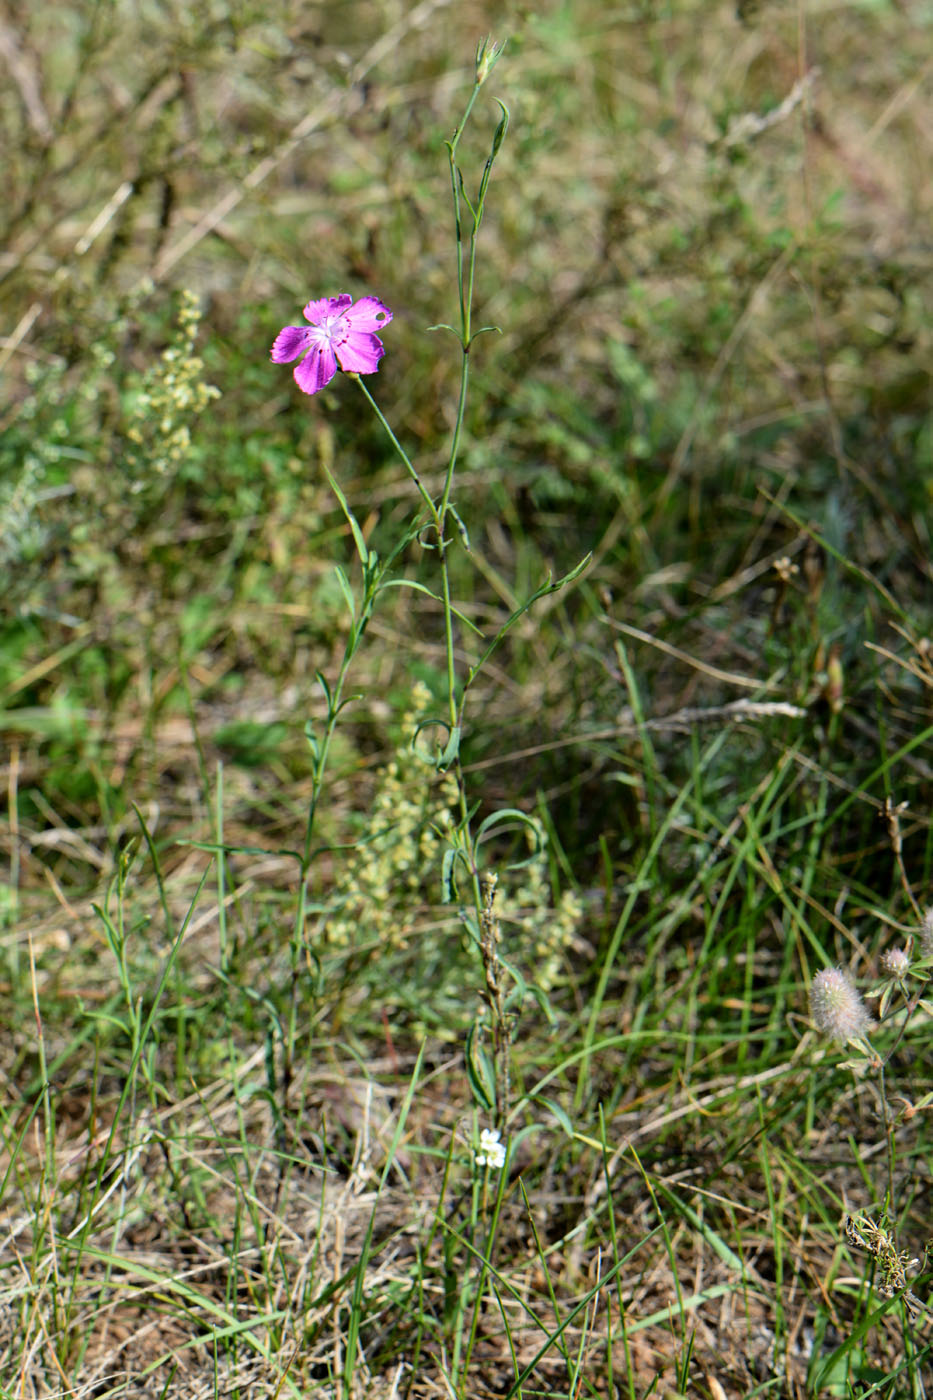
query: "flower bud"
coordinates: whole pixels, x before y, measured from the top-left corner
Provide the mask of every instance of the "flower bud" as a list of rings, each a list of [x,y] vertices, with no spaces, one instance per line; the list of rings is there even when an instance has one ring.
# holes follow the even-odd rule
[[[903,981],[909,971],[910,959],[906,951],[902,948],[893,948],[884,953],[881,960],[882,968],[886,975],[898,981]]]
[[[477,87],[484,83],[500,55],[504,46],[501,42],[490,42],[488,36],[479,43],[476,54],[475,83]]]

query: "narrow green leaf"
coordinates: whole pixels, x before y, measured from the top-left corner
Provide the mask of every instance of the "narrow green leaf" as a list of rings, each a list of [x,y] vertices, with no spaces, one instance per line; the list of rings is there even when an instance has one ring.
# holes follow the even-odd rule
[[[457,725],[452,729],[444,750],[437,760],[438,771],[443,771],[458,758],[462,731],[461,726]]]
[[[365,568],[369,560],[369,551],[359,525],[339,484],[325,463],[324,472],[333,491],[349,524],[361,562]]]
[[[355,623],[356,617],[356,602],[348,579],[344,571],[338,564],[335,568],[335,573],[342,593],[347,604],[351,618]]]
[[[476,839],[477,846],[483,841],[490,838],[501,826],[516,823],[530,830],[534,837],[535,843],[531,856],[521,861],[510,864],[509,869],[521,869],[537,856],[545,845],[545,835],[538,820],[519,809],[513,808],[501,808],[486,817],[477,830]]]
[[[467,1075],[474,1098],[478,1106],[487,1113],[493,1112],[496,1106],[495,1073],[492,1061],[482,1042],[483,1033],[481,1023],[475,1020],[468,1034],[466,1048],[466,1063]]]
[[[391,588],[409,588],[422,593],[429,597],[434,601],[442,604],[443,600],[439,595],[423,584],[416,580],[404,578],[386,580],[379,585],[380,591]],[[473,621],[458,609],[452,606],[451,611],[460,621],[477,635],[482,637],[482,632]],[[469,543],[468,538],[465,542],[469,551]]]
[[[575,1131],[571,1120],[562,1106],[552,1099],[544,1096],[535,1096],[532,1101],[544,1107],[556,1120],[569,1138],[573,1139]]]
[[[580,576],[589,563],[592,556],[588,553],[573,570],[555,581],[550,578],[535,591],[519,608],[514,611],[497,633],[479,660],[471,669],[465,683],[465,689],[470,686],[485,664],[511,629],[531,608],[542,597],[555,593]]]
[[[315,674],[315,678],[322,689],[327,702],[328,712],[332,714],[333,706],[332,693],[327,679],[322,671],[318,670]]]
[[[446,905],[452,903],[454,898],[453,883],[453,867],[459,853],[450,846],[444,853],[441,873],[442,903]]]

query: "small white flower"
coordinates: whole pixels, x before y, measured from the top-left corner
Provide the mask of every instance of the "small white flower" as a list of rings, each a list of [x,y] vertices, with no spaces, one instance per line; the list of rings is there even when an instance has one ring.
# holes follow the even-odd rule
[[[501,1142],[499,1130],[482,1129],[480,1136],[479,1146],[475,1156],[476,1166],[486,1166],[494,1170],[501,1170],[505,1162],[506,1152],[505,1145]]]

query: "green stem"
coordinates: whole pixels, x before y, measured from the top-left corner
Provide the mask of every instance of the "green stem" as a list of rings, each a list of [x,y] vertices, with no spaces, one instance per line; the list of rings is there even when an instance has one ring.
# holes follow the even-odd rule
[[[466,109],[463,116],[455,131],[454,135],[448,145],[452,163],[456,153],[456,149],[466,126],[482,84],[475,81]]]
[[[431,519],[439,538],[442,532],[442,517],[416,469],[362,378],[353,376],[367,399],[393,445],[429,511]]]
[[[456,152],[481,86],[481,83],[475,83],[463,117],[455,131],[451,141],[447,143],[452,194],[455,216],[455,230],[457,249],[458,288],[461,318],[461,324],[464,329],[465,349],[468,345],[468,333],[471,297],[465,296],[462,249],[462,233],[460,191],[458,181],[458,169],[456,163]],[[476,226],[474,217],[474,236]]]
[[[358,383],[398,454],[427,508],[435,535],[440,560],[443,609],[444,615],[449,718],[452,730],[457,722],[456,677],[452,606],[446,541],[444,534],[453,469],[455,463],[454,446],[446,477],[442,505],[438,508],[411,461],[365,383],[359,378]],[[455,431],[455,444],[465,407],[465,384],[462,382],[457,427]]]
[[[341,713],[344,688],[349,670],[371,614],[378,589],[378,579],[370,578],[362,602],[359,617],[355,619],[348,638],[334,688],[328,695],[328,712],[321,741],[315,752],[312,770],[312,792],[309,804],[300,866],[299,889],[291,951],[292,992],[284,1050],[285,1059],[284,1076],[286,1087],[290,1078],[297,1026],[299,955],[304,942],[307,913],[309,875],[312,863],[312,849],[318,804],[323,790],[331,743]]]
[[[444,533],[458,444],[464,417],[468,384],[468,357],[464,353],[459,405],[441,506],[435,504],[414,465],[362,379],[357,381],[425,503],[436,539],[440,566],[442,607],[444,620],[448,706],[448,719],[451,737],[462,724],[462,707],[458,702],[455,645],[448,551],[449,545]],[[475,855],[469,831],[469,808],[459,757],[452,765],[457,784],[461,822],[468,839],[470,875],[474,901],[478,914],[482,907],[482,897]],[[331,730],[327,729],[322,746],[322,761],[325,757]],[[344,675],[342,670],[334,699],[338,699]],[[305,848],[307,861],[310,849],[310,826]],[[312,821],[317,788],[312,799]],[[304,879],[302,885],[302,903],[304,899]]]
[[[446,532],[454,476],[457,465],[469,387],[469,358],[472,330],[472,307],[474,292],[478,233],[482,217],[489,171],[497,149],[495,144],[481,184],[476,208],[468,203],[471,220],[468,251],[464,254],[460,171],[457,162],[458,147],[489,67],[487,63],[480,79],[474,83],[465,111],[447,146],[455,222],[456,253],[461,329],[462,360],[458,404],[440,504],[435,503],[402,445],[362,379],[355,377],[417,489],[428,512],[439,556],[445,639],[449,726],[451,739],[462,730],[466,687],[458,700],[453,613]],[[470,830],[469,811],[459,754],[452,764],[457,782],[462,829],[467,843],[475,906],[478,916],[482,909],[482,894]]]
[[[466,406],[469,382],[469,354],[468,345],[465,340],[463,353],[459,399],[448,464],[439,512],[440,520],[445,524],[449,505],[449,498],[458,457],[459,447]]]

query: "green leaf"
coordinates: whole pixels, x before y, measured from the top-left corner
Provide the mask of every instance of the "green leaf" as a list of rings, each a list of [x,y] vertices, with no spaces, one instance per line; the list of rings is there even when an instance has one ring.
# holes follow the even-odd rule
[[[323,469],[330,485],[336,497],[349,524],[360,559],[365,569],[370,559],[370,553],[359,525],[340,486],[328,467],[324,464]]]
[[[475,910],[467,908],[463,908],[460,912],[461,921],[469,933],[474,943],[478,948],[480,941],[480,932],[478,920]]]
[[[503,334],[502,328],[496,325],[487,325],[479,328],[471,334],[471,344],[481,335],[485,333],[490,333]]]
[[[577,579],[589,563],[592,555],[588,554],[568,573],[554,582],[550,577],[518,608],[510,616],[489,645],[479,660],[470,670],[464,686],[464,691],[471,685],[485,664],[511,629],[530,609],[539,599],[560,590],[567,584]]]
[[[502,116],[495,132],[491,152],[491,159],[495,159],[503,142],[508,129],[510,118],[510,113],[508,108],[500,99],[496,98],[497,105],[499,106]]]
[[[338,564],[335,568],[335,573],[342,592],[350,613],[351,618],[355,623],[356,617],[356,605],[354,596],[351,587],[344,571]]]
[[[534,1096],[532,1102],[540,1105],[546,1109],[557,1121],[569,1138],[573,1139],[575,1131],[568,1115],[561,1105],[546,1096]]]
[[[322,671],[318,670],[315,674],[315,678],[321,687],[325,697],[329,714],[333,713],[333,704],[332,693],[327,679]]]
[[[448,504],[448,511],[455,520],[464,546],[468,553],[472,552],[468,531],[466,526],[454,505]],[[474,627],[475,632],[480,630]]]
[[[443,771],[458,758],[462,731],[461,726],[457,725],[451,731],[444,750],[437,760],[438,771]]]
[[[476,1104],[487,1113],[493,1112],[496,1106],[495,1073],[492,1061],[482,1042],[484,1029],[479,1021],[474,1021],[467,1036],[466,1055],[466,1066],[468,1079]]]
[[[557,1019],[549,998],[544,990],[538,985],[531,983],[527,985],[527,991],[538,1004],[550,1026],[554,1027],[557,1023]]]
[[[320,744],[314,733],[314,726],[313,721],[310,717],[305,723],[304,728],[304,734],[313,758],[316,763],[320,761]]]
[[[509,864],[509,869],[521,869],[528,865],[543,849],[546,839],[540,823],[537,819],[516,808],[502,808],[486,817],[477,830],[476,839],[477,848],[483,840],[491,836],[502,825],[516,823],[529,829],[534,835],[535,845],[531,855],[521,861]]]
[[[453,871],[455,862],[460,852],[450,846],[444,853],[441,873],[442,903],[446,905],[452,903],[454,899]]]
[[[486,162],[481,181],[477,201],[477,209],[476,222],[478,223],[482,216],[485,198],[493,165],[503,142],[509,125],[510,115],[508,109],[497,97],[496,101],[500,108],[502,115],[495,131],[489,157]]]
[[[423,593],[436,602],[443,604],[443,599],[429,588],[420,582],[415,580],[404,578],[386,580],[380,584],[380,591],[391,588],[409,588]],[[455,607],[451,606],[451,611],[460,621],[477,635],[482,637],[482,632],[473,621]],[[465,543],[469,551],[469,543],[468,538]]]

